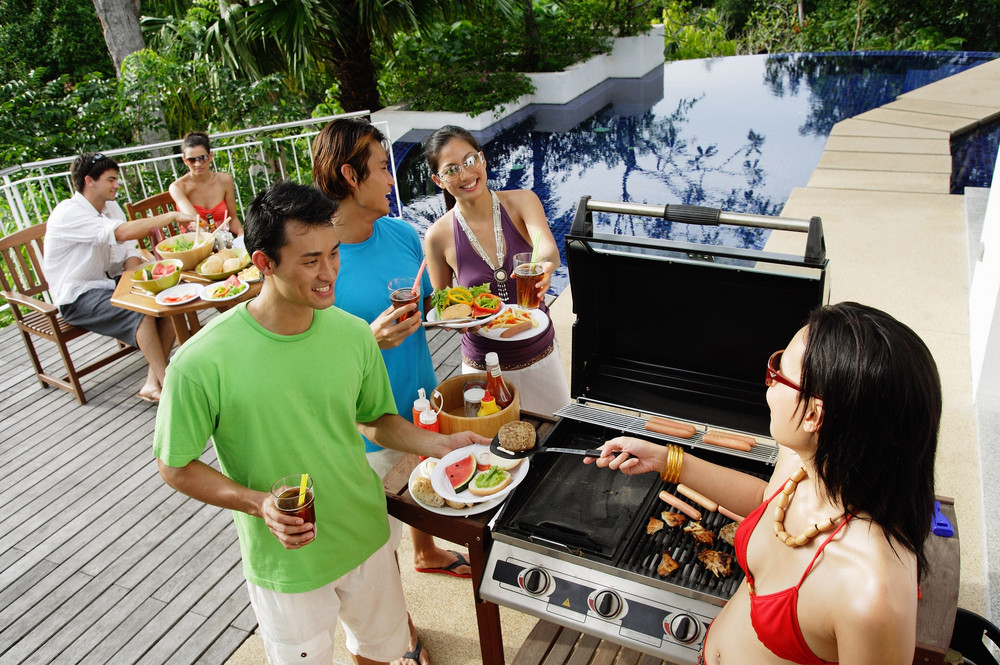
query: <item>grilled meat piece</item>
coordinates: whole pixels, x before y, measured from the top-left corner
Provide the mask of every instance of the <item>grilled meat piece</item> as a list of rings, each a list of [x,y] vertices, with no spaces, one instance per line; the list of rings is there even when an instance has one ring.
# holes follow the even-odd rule
[[[698,522],[692,522],[682,528],[683,530],[691,535],[698,543],[708,545],[714,545],[715,535],[713,531],[706,529]]]
[[[707,570],[717,577],[724,577],[729,576],[732,572],[732,555],[709,549],[700,551],[697,555],[698,560],[705,566]]]
[[[680,566],[667,552],[663,552],[661,562],[656,569],[659,576],[668,576]]]
[[[684,514],[676,512],[664,511],[661,516],[666,524],[671,527],[675,527],[683,525],[687,521],[687,517]]]
[[[647,535],[654,534],[663,529],[664,522],[654,517],[650,517],[649,522],[646,528]]]

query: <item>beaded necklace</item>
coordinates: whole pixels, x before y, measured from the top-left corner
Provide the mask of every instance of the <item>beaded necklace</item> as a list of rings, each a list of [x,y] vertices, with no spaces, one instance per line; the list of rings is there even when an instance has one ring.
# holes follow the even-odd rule
[[[457,204],[453,208],[455,218],[466,235],[474,249],[493,272],[494,278],[497,283],[500,297],[505,303],[508,299],[506,284],[509,276],[503,265],[505,254],[505,243],[501,224],[500,203],[497,194],[491,190],[494,234],[496,242],[498,266],[494,266],[493,262],[484,250],[475,234],[468,225]]]
[[[800,547],[808,543],[819,534],[830,530],[842,521],[845,515],[828,518],[820,523],[811,525],[807,529],[797,536],[793,536],[784,529],[784,521],[786,509],[799,483],[808,476],[803,466],[790,477],[778,498],[774,513],[774,531],[777,538],[789,547],[795,548]]]

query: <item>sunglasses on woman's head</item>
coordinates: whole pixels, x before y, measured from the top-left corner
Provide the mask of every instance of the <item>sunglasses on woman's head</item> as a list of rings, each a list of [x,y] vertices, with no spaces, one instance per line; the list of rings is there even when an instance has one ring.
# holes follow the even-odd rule
[[[780,373],[780,362],[784,349],[782,349],[772,354],[767,363],[765,382],[766,386],[771,387],[778,383],[789,387],[798,392],[801,392],[801,386],[792,381]]]

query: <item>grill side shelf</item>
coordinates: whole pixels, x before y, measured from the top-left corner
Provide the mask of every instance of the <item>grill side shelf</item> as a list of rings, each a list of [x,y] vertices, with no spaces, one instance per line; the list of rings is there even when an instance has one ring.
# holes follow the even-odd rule
[[[714,454],[727,455],[757,462],[762,462],[772,466],[777,462],[778,444],[767,441],[761,441],[760,437],[753,435],[757,443],[748,453],[702,442],[705,429],[699,427],[695,435],[688,439],[672,436],[651,431],[645,429],[646,419],[631,415],[592,407],[576,402],[560,408],[554,415],[613,429],[623,433],[639,437],[684,445],[692,449],[708,451]]]

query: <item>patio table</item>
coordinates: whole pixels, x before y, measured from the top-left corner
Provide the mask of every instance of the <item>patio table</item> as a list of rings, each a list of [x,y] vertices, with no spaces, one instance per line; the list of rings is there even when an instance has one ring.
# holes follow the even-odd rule
[[[207,301],[200,298],[196,298],[187,303],[179,305],[162,305],[156,302],[155,296],[133,285],[132,271],[127,271],[121,277],[111,297],[112,305],[149,315],[158,318],[169,317],[174,327],[178,346],[185,342],[200,329],[198,311],[215,307],[222,311],[254,297],[261,291],[262,282],[251,282],[247,291],[237,298],[220,303]],[[208,284],[213,282],[193,271],[182,271],[181,282]]]
[[[408,478],[419,460],[415,455],[407,455],[397,463],[383,479],[389,514],[422,531],[454,543],[465,545],[468,549],[471,572],[472,592],[474,596],[483,665],[504,665],[504,657],[499,608],[496,604],[482,599],[479,595],[479,584],[482,577],[491,540],[488,524],[499,508],[466,517],[453,517],[433,513],[425,509],[413,499],[408,490]],[[521,411],[520,419],[535,426],[540,441],[554,424],[552,418]]]

